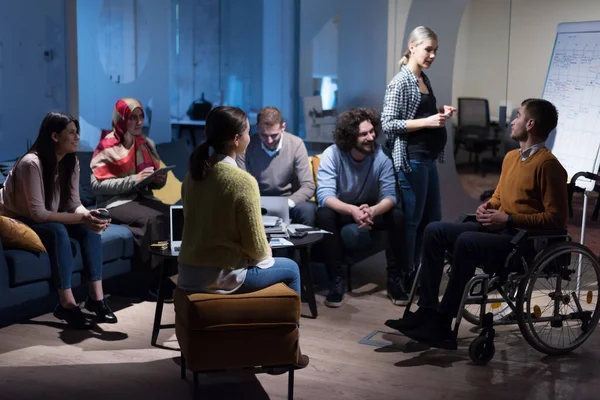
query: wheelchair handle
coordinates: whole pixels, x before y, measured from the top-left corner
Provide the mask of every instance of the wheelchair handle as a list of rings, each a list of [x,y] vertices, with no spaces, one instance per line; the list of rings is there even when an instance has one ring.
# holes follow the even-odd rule
[[[595,174],[590,172],[584,172],[583,171],[576,173],[572,178],[569,184],[575,185],[576,180],[582,177],[586,178],[591,180],[600,181],[600,175]]]

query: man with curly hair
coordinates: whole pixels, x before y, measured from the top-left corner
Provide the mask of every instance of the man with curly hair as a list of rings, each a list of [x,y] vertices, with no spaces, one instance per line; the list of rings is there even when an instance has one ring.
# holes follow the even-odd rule
[[[399,305],[406,304],[407,296],[402,284],[400,263],[401,259],[400,249],[403,221],[402,208],[397,206],[396,180],[391,159],[383,151],[376,141],[381,129],[381,120],[375,109],[355,108],[342,113],[339,117],[334,135],[334,143],[323,152],[318,171],[317,197],[320,207],[317,212],[317,226],[332,233],[324,237],[324,255],[331,285],[324,305],[331,307],[340,307],[344,296],[344,281],[342,265],[342,247],[340,231],[343,227],[350,224],[356,224],[359,229],[388,231],[389,244],[386,251],[387,263],[387,287],[388,295],[394,303]]]

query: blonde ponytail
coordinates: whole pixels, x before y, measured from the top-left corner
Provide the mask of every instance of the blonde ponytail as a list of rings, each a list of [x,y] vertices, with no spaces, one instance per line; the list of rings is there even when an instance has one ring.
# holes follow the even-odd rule
[[[400,59],[399,64],[399,68],[403,67],[402,66],[407,64],[411,53],[410,50],[408,50],[403,53],[403,57]]]

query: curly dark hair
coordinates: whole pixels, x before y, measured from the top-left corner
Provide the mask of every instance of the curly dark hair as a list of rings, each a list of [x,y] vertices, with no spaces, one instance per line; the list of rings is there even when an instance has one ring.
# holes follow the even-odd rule
[[[376,137],[378,137],[381,132],[381,120],[379,114],[375,109],[363,108],[354,108],[349,110],[348,110],[339,115],[334,133],[334,142],[342,151],[347,152],[351,150],[355,146],[359,131],[359,125],[365,121],[369,121],[374,127]]]

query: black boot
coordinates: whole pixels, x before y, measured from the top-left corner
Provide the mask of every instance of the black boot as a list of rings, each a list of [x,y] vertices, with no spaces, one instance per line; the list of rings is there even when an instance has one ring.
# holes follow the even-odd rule
[[[69,327],[76,329],[81,329],[83,330],[92,328],[92,325],[82,312],[79,306],[72,308],[66,308],[58,304],[55,309],[53,315],[58,319],[66,321]]]
[[[341,276],[335,276],[330,282],[330,287],[324,303],[327,307],[333,308],[337,308],[341,306],[344,297],[345,289],[344,278]]]
[[[98,322],[111,323],[116,323],[118,322],[117,318],[109,307],[105,299],[99,300],[92,300],[88,298],[85,303],[85,307],[87,310],[95,313],[97,317]]]
[[[408,302],[408,295],[404,285],[402,277],[398,275],[392,275],[388,276],[387,283],[387,295],[391,300],[394,305],[405,306]]]

